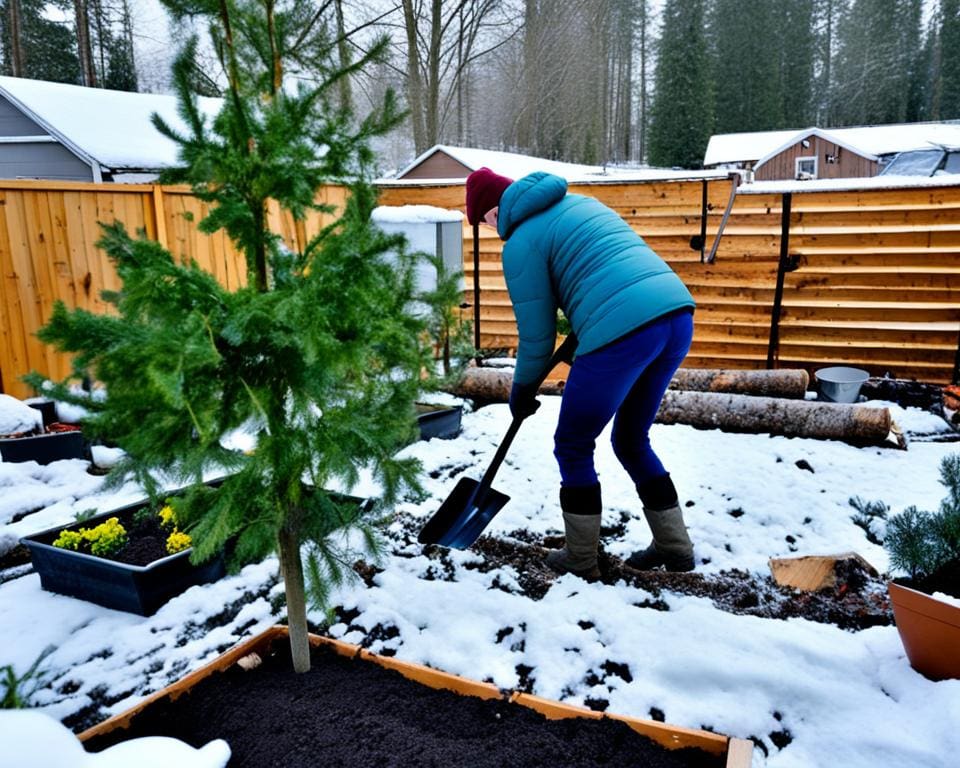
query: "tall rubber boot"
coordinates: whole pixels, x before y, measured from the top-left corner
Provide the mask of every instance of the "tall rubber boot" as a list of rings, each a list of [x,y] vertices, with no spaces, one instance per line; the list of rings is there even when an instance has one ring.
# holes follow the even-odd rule
[[[670,572],[689,572],[695,568],[692,543],[687,532],[676,491],[669,474],[637,485],[638,494],[643,502],[644,514],[653,535],[653,541],[647,548],[631,555],[626,561],[627,565],[639,570],[650,570],[661,567]]]
[[[561,487],[560,498],[565,530],[565,545],[562,549],[552,551],[545,557],[549,567],[559,573],[571,573],[589,581],[597,580],[601,576],[598,566],[598,551],[602,504],[601,499],[601,488],[599,483],[592,486],[576,487]]]

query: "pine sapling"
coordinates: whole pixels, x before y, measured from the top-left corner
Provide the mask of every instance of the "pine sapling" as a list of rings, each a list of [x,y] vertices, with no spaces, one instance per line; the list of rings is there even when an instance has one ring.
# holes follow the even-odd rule
[[[284,583],[293,665],[300,672],[310,669],[305,572],[310,576],[310,599],[320,607],[332,588],[349,574],[358,549],[378,555],[377,521],[399,494],[418,488],[419,463],[395,455],[416,430],[414,403],[430,350],[421,342],[426,324],[410,311],[415,301],[412,258],[403,253],[402,238],[387,236],[369,222],[377,198],[366,178],[373,156],[366,141],[394,126],[401,117],[389,92],[381,111],[358,122],[333,104],[338,83],[385,53],[386,39],[346,68],[337,67],[334,46],[311,21],[312,8],[298,3],[249,0],[164,0],[175,16],[207,19],[227,85],[220,113],[210,122],[194,94],[196,41],[189,41],[173,67],[184,131],[155,117],[155,126],[179,146],[180,165],[164,174],[163,181],[189,184],[210,211],[197,225],[202,232],[225,231],[246,260],[247,286],[230,293],[194,263],[181,263],[157,243],[128,234],[120,223],[105,226],[101,245],[115,263],[122,289],[104,296],[117,311],[103,316],[58,306],[40,338],[74,354],[75,376],[89,375],[105,387],[106,399],[92,403],[87,429],[115,440],[128,456],[111,471],[114,482],[132,473],[157,500],[162,492],[157,476],[191,486],[173,501],[176,519],[193,543],[192,560],[210,559],[229,542],[233,567],[278,553]],[[370,506],[324,490],[334,485],[349,489],[357,483],[361,466],[370,470],[383,489],[382,504]],[[328,222],[299,248],[270,227],[286,215],[296,223],[319,211]],[[332,180],[347,187],[345,203],[337,209],[315,203],[316,189]],[[221,439],[238,428],[256,434],[256,450],[246,453],[229,449]],[[302,66],[309,51],[313,86],[289,77],[286,67]],[[212,469],[228,475],[216,488],[201,482]]]
[[[884,545],[890,556],[891,566],[896,569],[906,571],[912,580],[929,576],[951,561],[960,559],[960,454],[943,457],[940,467],[940,481],[948,490],[948,495],[942,500],[937,512],[920,511],[914,505],[888,520]]]

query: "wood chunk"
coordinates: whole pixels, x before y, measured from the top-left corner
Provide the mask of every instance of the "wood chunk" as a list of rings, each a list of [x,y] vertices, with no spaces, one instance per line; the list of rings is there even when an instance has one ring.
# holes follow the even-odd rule
[[[252,652],[244,656],[237,660],[236,664],[241,667],[245,671],[250,671],[260,666],[263,660],[257,652]]]
[[[778,584],[806,591],[817,591],[837,587],[838,576],[844,576],[854,570],[865,571],[872,576],[878,576],[876,569],[854,551],[835,555],[824,555],[783,558],[770,558],[769,564],[773,578]]]

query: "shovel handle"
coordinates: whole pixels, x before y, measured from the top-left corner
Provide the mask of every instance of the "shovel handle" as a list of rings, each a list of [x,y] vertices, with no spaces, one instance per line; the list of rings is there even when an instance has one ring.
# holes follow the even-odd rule
[[[525,417],[514,417],[494,457],[484,475],[474,495],[474,503],[479,506],[492,484],[493,480],[509,449]],[[576,349],[578,341],[574,333],[570,333],[554,352],[543,372],[535,382],[537,390],[543,383],[551,371],[560,363],[571,359]]]

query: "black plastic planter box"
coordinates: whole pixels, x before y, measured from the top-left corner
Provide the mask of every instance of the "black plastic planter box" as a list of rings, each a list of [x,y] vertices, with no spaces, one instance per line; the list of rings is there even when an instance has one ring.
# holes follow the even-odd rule
[[[62,530],[78,530],[83,527],[93,527],[111,517],[119,517],[123,525],[128,526],[135,512],[145,507],[145,502],[132,505],[100,514],[85,521],[57,527],[23,538],[20,542],[29,548],[33,564],[41,579],[41,586],[46,590],[86,600],[110,608],[149,616],[168,600],[191,586],[215,581],[225,574],[225,562],[222,554],[199,566],[192,565],[189,560],[192,548],[155,561],[147,566],[136,566],[52,546]]]
[[[458,435],[461,428],[462,406],[435,406],[424,404],[417,404],[419,426],[421,439],[439,438],[444,439],[452,439]]]
[[[54,461],[69,459],[85,459],[83,434],[78,429],[66,432],[56,432],[37,435],[11,438],[0,438],[0,456],[4,462],[17,462],[36,461],[40,464],[48,464]]]

